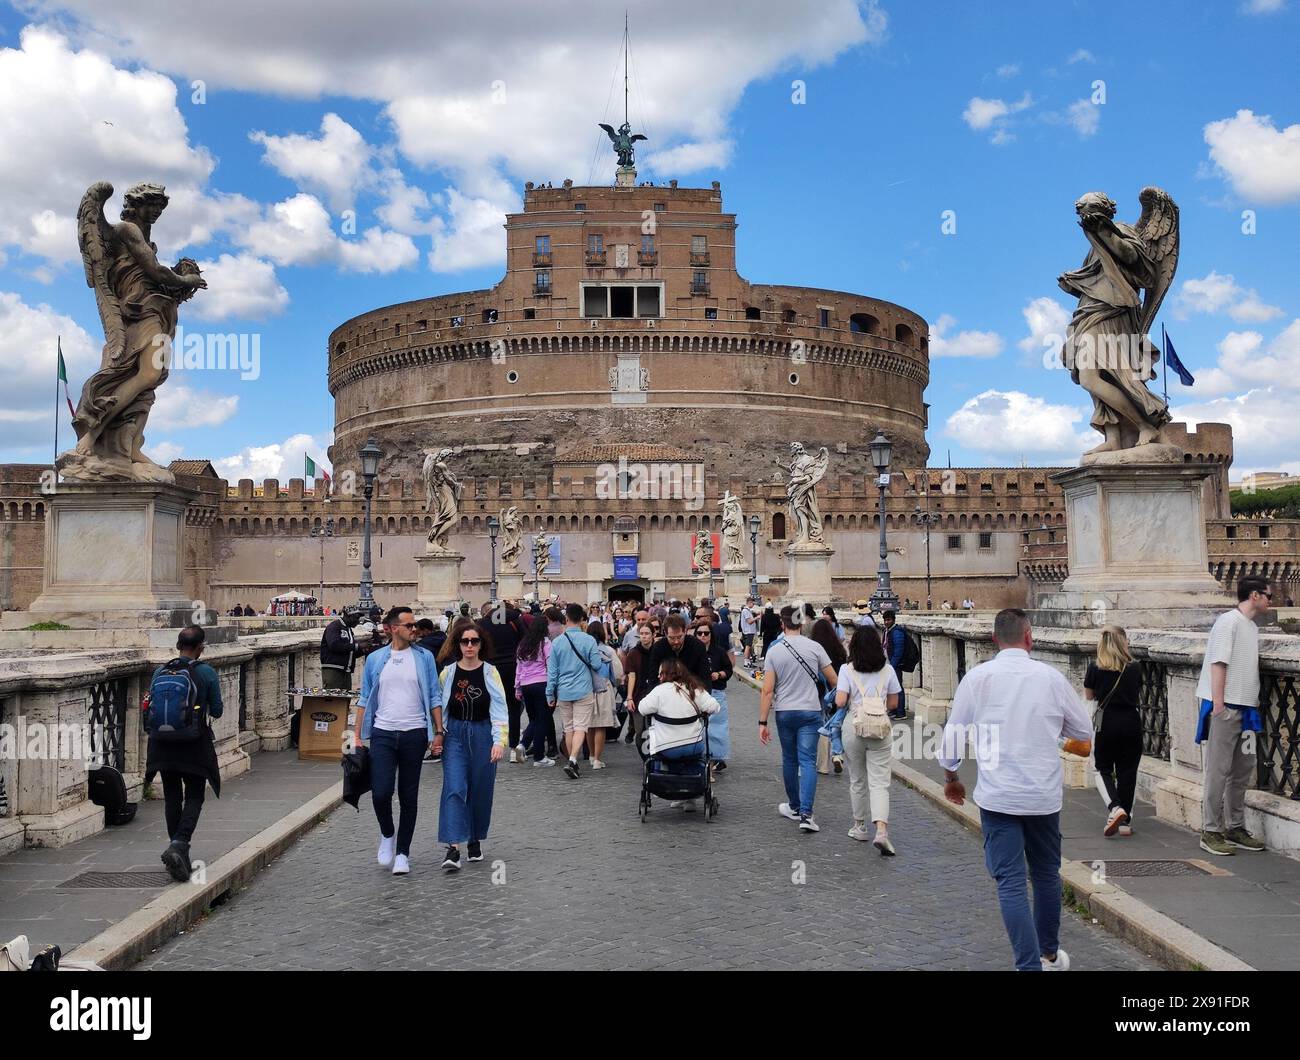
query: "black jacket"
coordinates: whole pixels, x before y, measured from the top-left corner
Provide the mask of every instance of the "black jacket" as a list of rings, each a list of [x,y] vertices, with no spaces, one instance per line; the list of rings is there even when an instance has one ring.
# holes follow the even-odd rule
[[[433,654],[438,671],[443,668],[443,663],[437,662],[439,654],[447,638],[446,632],[436,627],[433,632],[427,634],[416,642],[418,646],[427,650]]]
[[[350,675],[353,671],[357,654],[355,632],[340,618],[327,625],[323,633],[320,649],[320,660],[322,667],[341,669]]]
[[[657,640],[651,649],[645,675],[646,684],[644,691],[648,694],[659,682],[659,673],[662,663],[668,658],[677,658],[698,677],[706,688],[712,687],[712,669],[708,652],[700,641],[688,634],[685,639],[680,652],[674,652],[666,637]],[[644,696],[639,690],[636,695],[639,702]]]
[[[221,780],[214,737],[208,720],[222,717],[224,706],[221,697],[219,679],[214,669],[206,663],[198,662],[193,666],[193,677],[198,689],[196,705],[202,709],[204,720],[203,730],[199,738],[186,743],[160,742],[151,735],[148,739],[144,782],[149,784],[155,775],[165,771],[205,777],[216,795],[220,797]]]
[[[734,667],[729,658],[729,652],[724,642],[720,642],[717,636],[715,627],[713,642],[710,646],[709,653],[710,671],[724,674],[722,678],[713,680],[706,684],[713,689],[725,689],[730,678],[734,671]]]
[[[765,609],[761,615],[759,623],[759,630],[765,645],[770,643],[781,634],[783,628],[780,617],[775,611],[769,611]]]

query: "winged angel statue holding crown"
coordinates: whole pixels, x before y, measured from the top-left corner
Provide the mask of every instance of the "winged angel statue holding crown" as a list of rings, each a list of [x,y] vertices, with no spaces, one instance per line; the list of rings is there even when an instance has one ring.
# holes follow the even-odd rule
[[[68,480],[174,482],[173,474],[143,455],[144,428],[157,389],[167,378],[180,305],[206,286],[195,261],[183,257],[172,269],[159,263],[150,230],[169,202],[162,185],[140,183],[125,192],[119,224],[108,224],[102,207],[114,191],[112,184],[98,181],[87,190],[78,209],[77,230],[88,286],[93,288],[105,336],[100,369],[86,381],[73,420],[78,445],[58,457],[57,466]]]
[[[1163,188],[1145,187],[1138,196],[1143,211],[1135,226],[1115,221],[1116,203],[1101,192],[1088,192],[1075,203],[1076,214],[1091,248],[1082,266],[1057,278],[1061,289],[1079,298],[1060,357],[1074,380],[1092,396],[1095,407],[1089,423],[1105,437],[1103,442],[1083,455],[1082,463],[1154,460],[1160,462],[1182,459],[1182,450],[1169,442],[1162,428],[1171,420],[1167,406],[1145,386],[1162,354],[1146,335],[1174,278],[1179,252],[1179,209]]]

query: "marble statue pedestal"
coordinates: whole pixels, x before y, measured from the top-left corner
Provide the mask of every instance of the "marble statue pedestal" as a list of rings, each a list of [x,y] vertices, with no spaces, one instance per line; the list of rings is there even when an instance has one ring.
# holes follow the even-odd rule
[[[507,600],[517,605],[522,601],[525,591],[525,579],[522,572],[497,572],[497,594],[499,600]]]
[[[440,613],[447,610],[458,611],[461,597],[460,568],[464,558],[462,554],[448,551],[417,556],[417,594],[416,605],[423,613]]]
[[[625,167],[621,166],[616,171],[616,187],[623,188],[631,188],[635,186],[637,171],[634,167],[629,166]]]
[[[723,572],[724,591],[729,603],[733,608],[741,605],[750,594],[751,582],[751,570],[747,567],[726,567]]]
[[[790,546],[784,553],[788,564],[788,579],[785,597],[790,600],[801,600],[818,606],[831,602],[833,595],[830,562],[835,550],[827,546],[805,546]]]
[[[1064,489],[1067,514],[1069,574],[1058,592],[1044,595],[1034,616],[1034,623],[1071,628],[1088,628],[1110,623],[1130,628],[1206,628],[1234,602],[1209,573],[1202,482],[1217,470],[1211,463],[1119,463],[1087,465],[1052,476]]]

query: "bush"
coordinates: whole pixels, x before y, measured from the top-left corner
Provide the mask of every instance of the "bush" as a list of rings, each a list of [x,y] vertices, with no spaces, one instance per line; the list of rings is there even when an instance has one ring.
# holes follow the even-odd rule
[[[62,631],[71,629],[72,627],[56,622],[49,621],[32,624],[25,629],[29,631]]]

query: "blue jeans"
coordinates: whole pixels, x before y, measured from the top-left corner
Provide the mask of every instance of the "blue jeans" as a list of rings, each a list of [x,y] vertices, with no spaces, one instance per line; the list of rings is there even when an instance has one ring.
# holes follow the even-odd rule
[[[906,703],[905,690],[901,688],[901,679],[900,682],[900,690],[898,694],[897,706],[893,712],[891,712],[891,717],[897,718],[901,718],[905,717],[906,711]]]
[[[724,761],[729,757],[730,747],[727,690],[723,689],[710,689],[710,693],[719,704],[719,712],[708,717],[708,744],[710,756],[715,760]]]
[[[842,726],[847,716],[848,710],[847,706],[838,709],[826,720],[818,734],[828,735],[831,741],[832,755],[840,756],[844,754],[842,739]]]
[[[783,780],[790,809],[801,815],[812,816],[817,783],[816,760],[819,727],[822,719],[821,711],[784,711],[774,711],[782,750]]]
[[[539,761],[545,756],[548,734],[554,731],[550,707],[546,700],[546,688],[545,681],[526,685],[521,688],[523,704],[528,713],[528,724],[523,733],[521,740],[526,750],[532,754],[534,761]]]
[[[702,739],[694,743],[665,749],[657,753],[657,757],[666,760],[685,760],[703,758],[705,753],[705,743]]]
[[[387,838],[394,835],[392,800],[395,788],[399,799],[400,819],[396,832],[396,854],[408,855],[416,824],[419,783],[423,760],[429,745],[426,727],[411,730],[395,731],[373,728],[370,740],[370,758],[373,806],[382,835]]]
[[[438,835],[439,842],[450,844],[481,841],[488,836],[497,767],[490,759],[493,742],[492,723],[487,720],[471,722],[452,718],[447,721],[443,758],[443,784],[441,796]]]
[[[1017,971],[1041,971],[1040,956],[1057,953],[1061,910],[1062,888],[1060,876],[1061,842],[1059,812],[1045,815],[1011,815],[980,809],[987,869],[996,882],[1002,917],[1014,951]],[[1031,916],[1026,878],[1026,862],[1034,893],[1033,912]]]

